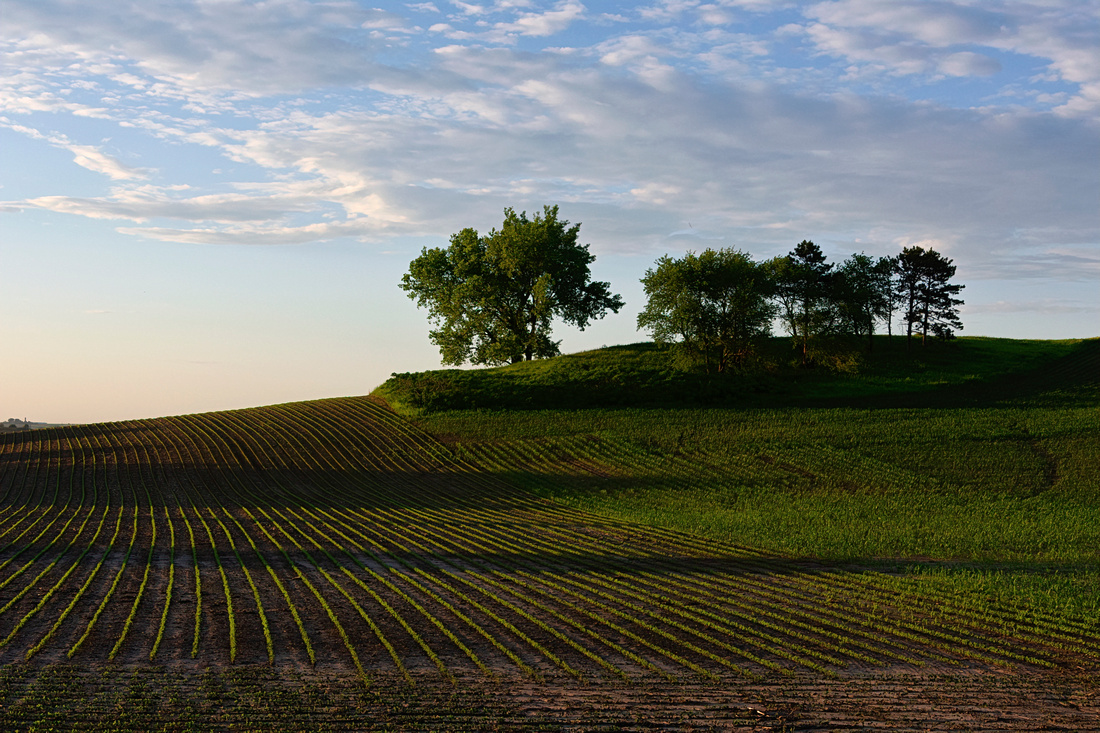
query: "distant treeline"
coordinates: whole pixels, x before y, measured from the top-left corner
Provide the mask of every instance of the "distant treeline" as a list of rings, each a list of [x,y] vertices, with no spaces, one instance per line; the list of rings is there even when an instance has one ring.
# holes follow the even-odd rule
[[[648,331],[656,343],[670,346],[680,366],[700,366],[709,373],[752,368],[756,363],[761,340],[769,337],[776,320],[792,339],[801,366],[821,365],[844,369],[862,348],[871,349],[876,328],[883,328],[891,336],[895,322],[902,325],[910,347],[915,334],[926,344],[929,336],[947,340],[963,327],[958,310],[963,301],[957,297],[964,286],[950,283],[957,270],[951,260],[930,249],[907,247],[896,257],[874,257],[856,253],[837,266],[828,262],[818,246],[810,241],[802,241],[789,254],[757,263],[745,252],[730,248],[690,252],[681,258],[661,257],[641,280],[649,300],[637,320],[639,329]]]

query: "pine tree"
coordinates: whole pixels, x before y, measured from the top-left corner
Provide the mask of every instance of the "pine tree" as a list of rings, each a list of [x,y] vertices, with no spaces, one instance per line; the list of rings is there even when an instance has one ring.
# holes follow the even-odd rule
[[[801,364],[806,367],[810,361],[810,344],[816,337],[831,332],[838,317],[833,296],[834,273],[833,265],[825,263],[825,256],[817,245],[808,240],[803,240],[787,256],[776,258],[769,263],[772,278],[775,283],[777,299],[781,307],[780,318],[801,352]]]
[[[953,261],[930,249],[926,250],[921,247],[907,247],[898,257],[899,282],[898,287],[903,299],[908,349],[911,345],[914,326],[921,335],[922,345],[926,345],[929,332],[942,338],[950,338],[955,330],[961,330],[963,325],[959,317],[958,308],[964,302],[956,297],[965,286],[949,284],[956,271]]]

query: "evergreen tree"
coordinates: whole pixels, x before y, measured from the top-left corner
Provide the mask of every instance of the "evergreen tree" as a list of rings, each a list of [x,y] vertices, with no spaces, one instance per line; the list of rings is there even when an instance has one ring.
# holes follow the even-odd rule
[[[926,344],[929,331],[942,338],[950,338],[955,330],[961,330],[963,325],[959,317],[958,308],[964,302],[956,297],[965,286],[949,283],[956,271],[953,261],[930,249],[926,250],[918,246],[905,248],[897,258],[899,275],[898,289],[902,297],[906,324],[907,348],[911,347],[912,336],[915,328],[921,336],[922,346]]]
[[[833,265],[824,263],[826,258],[817,245],[808,240],[803,240],[787,256],[774,259],[769,263],[777,300],[780,306],[780,319],[800,352],[801,363],[804,367],[810,363],[811,343],[815,338],[832,332],[837,324],[838,312],[835,306]]]
[[[881,273],[885,288],[883,295],[883,321],[886,325],[888,337],[892,337],[892,326],[894,322],[895,315],[902,306],[904,301],[900,286],[898,257],[879,257],[876,266]]]

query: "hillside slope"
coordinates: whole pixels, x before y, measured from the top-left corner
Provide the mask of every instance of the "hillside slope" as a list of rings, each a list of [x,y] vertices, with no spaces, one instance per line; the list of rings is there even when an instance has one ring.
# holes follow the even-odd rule
[[[606,724],[613,727],[852,727],[871,717],[889,729],[915,729],[929,725],[1089,728],[1100,716],[1093,698],[1100,667],[1100,627],[1095,609],[1004,593],[873,565],[828,563],[828,546],[792,550],[722,533],[731,508],[760,522],[780,499],[833,497],[833,510],[877,529],[848,499],[863,492],[878,506],[911,508],[912,488],[944,499],[969,486],[977,502],[989,486],[979,475],[995,468],[1035,479],[986,509],[1028,507],[1043,531],[1061,530],[1045,551],[1062,558],[1058,576],[1084,580],[1097,547],[1094,479],[1095,407],[965,410],[934,428],[929,438],[970,437],[977,449],[954,460],[911,438],[927,425],[927,411],[878,410],[887,422],[867,424],[867,411],[822,408],[766,410],[645,409],[443,413],[419,427],[369,397],[358,397],[127,422],[54,428],[0,437],[0,729],[164,730],[471,729],[545,730]],[[996,545],[989,512],[967,530]],[[705,512],[711,525],[683,521],[685,506]],[[786,529],[821,523],[827,515],[800,515]],[[843,702],[820,709],[823,694]],[[894,430],[892,447],[874,440]],[[891,464],[881,456],[907,450]]]
[[[603,515],[750,545],[770,552],[885,568],[933,578],[938,583],[1100,618],[1100,493],[1095,470],[1100,457],[1100,341],[1030,342],[960,338],[957,350],[914,356],[899,351],[858,375],[809,374],[784,392],[772,390],[710,403],[577,408],[564,397],[558,409],[537,408],[543,398],[517,399],[528,371],[556,390],[563,382],[524,365],[469,374],[479,400],[504,384],[495,410],[410,410],[423,428],[444,439],[453,451],[542,496]],[[594,363],[625,364],[621,352],[648,358],[646,349],[623,347],[575,356]]]
[[[669,354],[651,343],[618,346],[494,368],[469,370],[452,369],[394,375],[374,391],[402,414],[415,415],[458,409],[588,409],[596,407],[767,407],[808,405],[867,406],[878,405],[974,404],[1054,391],[1096,395],[1100,372],[1100,338],[1081,341],[1023,341],[1007,339],[967,338],[906,350],[904,337],[890,338],[877,337],[874,351],[862,354],[843,371],[795,368],[789,364],[789,340],[775,338],[765,350],[764,366],[746,373],[706,374],[673,368]]]

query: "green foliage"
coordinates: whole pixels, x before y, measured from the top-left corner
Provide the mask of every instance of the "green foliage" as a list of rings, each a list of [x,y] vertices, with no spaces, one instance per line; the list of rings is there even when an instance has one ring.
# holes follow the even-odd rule
[[[395,374],[374,392],[407,415],[458,409],[530,410],[560,408],[713,406],[748,407],[817,404],[893,406],[971,403],[979,390],[996,393],[1008,375],[1024,373],[1076,349],[1073,342],[1020,341],[1007,339],[962,338],[909,353],[903,347],[904,337],[875,336],[876,349],[861,355],[842,342],[822,343],[817,349],[817,359],[829,369],[806,370],[784,363],[790,353],[787,339],[774,338],[759,342],[756,358],[763,367],[755,371],[711,374],[676,369],[660,347],[647,343],[610,347],[551,359],[480,370],[445,370]]]
[[[888,325],[892,318],[891,304],[892,279],[897,266],[895,258],[886,257],[874,258],[862,253],[853,255],[842,263],[836,273],[836,281],[834,285],[835,297],[838,305],[841,330],[868,339],[868,349],[873,348],[876,321],[885,321]]]
[[[723,372],[730,368],[744,368],[754,359],[759,341],[769,333],[774,310],[769,301],[771,284],[764,270],[745,253],[729,248],[718,250],[708,249],[699,255],[690,252],[680,259],[660,258],[655,269],[648,269],[642,283],[648,299],[646,306],[637,318],[638,328],[648,330],[656,343],[673,347],[682,365],[703,365],[705,372]]]
[[[946,573],[943,587],[981,591],[995,587],[998,597],[1100,618],[1095,588],[1100,579],[1100,504],[1094,487],[1100,447],[1100,341],[1060,342],[959,339],[941,361],[914,358],[895,348],[867,377],[836,377],[812,382],[801,394],[787,393],[773,407],[472,411],[442,412],[421,417],[423,427],[448,437],[453,450],[542,495],[584,510],[790,555],[887,567],[920,578]]]
[[[528,362],[482,370],[444,370],[416,373],[396,373],[374,392],[407,415],[453,409],[538,409],[553,408],[580,409],[602,406],[707,404],[712,403],[742,403],[783,388],[776,378],[766,373],[734,373],[712,374],[678,369],[668,359],[666,351],[653,344],[643,343],[559,356],[555,359]]]
[[[436,327],[430,333],[431,341],[440,347],[443,363],[458,365],[464,363],[495,365],[558,355],[558,343],[549,338],[554,317],[583,329],[594,319],[602,318],[608,310],[616,312],[624,305],[620,296],[611,294],[609,283],[591,281],[589,266],[595,259],[586,246],[578,243],[579,224],[570,227],[568,221],[558,220],[558,208],[548,206],[531,220],[508,207],[502,227],[483,236],[469,227],[452,236],[449,248],[425,248],[402,279],[401,286],[419,306],[427,308]]]
[[[811,362],[811,342],[832,331],[837,319],[833,286],[832,264],[825,264],[825,256],[817,245],[804,239],[787,256],[772,260],[769,267],[780,309],[780,318],[799,350],[803,367]]]
[[[915,328],[922,335],[922,343],[926,343],[929,332],[942,338],[951,338],[955,329],[960,331],[963,327],[957,308],[964,302],[956,297],[965,286],[948,283],[957,271],[951,260],[931,249],[925,250],[920,247],[908,247],[897,257],[899,282],[897,287],[902,297],[905,309],[904,317],[907,325],[907,343],[909,343]]]
[[[685,255],[681,260],[662,256],[642,280],[649,302],[638,318],[638,328],[648,330],[657,343],[672,345],[680,366],[701,364],[706,371],[724,371],[729,365],[742,367],[754,357],[756,340],[765,335],[776,314],[794,343],[800,367],[821,367],[840,372],[855,372],[860,360],[857,342],[865,339],[866,352],[873,351],[876,324],[883,323],[891,336],[895,315],[900,309],[906,324],[907,348],[915,325],[926,343],[928,332],[945,340],[954,337],[954,331],[963,328],[957,309],[964,302],[956,297],[964,286],[950,283],[956,268],[937,252],[917,247],[906,248],[898,257],[873,258],[865,254],[854,254],[835,269],[817,245],[804,239],[787,255],[756,264],[747,254],[730,249]]]

